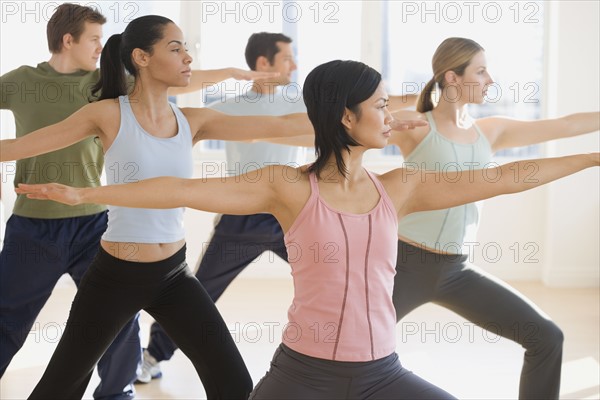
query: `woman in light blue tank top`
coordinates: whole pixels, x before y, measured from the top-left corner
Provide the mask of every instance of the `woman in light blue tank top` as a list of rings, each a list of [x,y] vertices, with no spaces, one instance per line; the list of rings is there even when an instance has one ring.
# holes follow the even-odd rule
[[[363,168],[363,155],[368,149],[385,147],[395,124],[387,108],[387,95],[378,72],[362,63],[351,61],[333,61],[317,67],[308,75],[304,87],[304,97],[310,119],[314,125],[317,160],[310,167],[273,166],[256,170],[246,175],[214,179],[154,178],[133,184],[113,185],[90,189],[76,189],[56,184],[19,186],[18,193],[37,199],[50,199],[68,204],[103,203],[126,207],[169,209],[176,207],[188,207],[224,214],[253,214],[264,212],[273,214],[288,237],[288,249],[295,248],[300,260],[292,261],[294,284],[297,291],[289,311],[312,331],[297,334],[311,335],[311,346],[293,349],[285,345],[295,336],[288,337],[276,352],[268,372],[249,397],[257,399],[450,399],[451,395],[410,372],[402,366],[395,351],[395,315],[392,302],[392,288],[397,237],[394,217],[401,219],[410,213],[450,207],[499,195],[527,190],[587,168],[600,165],[600,154],[586,154],[550,159],[532,160],[540,166],[536,181],[516,180],[507,171],[525,171],[529,163],[510,163],[490,170],[501,177],[495,184],[490,185],[479,169],[472,179],[466,174],[450,183],[451,173],[429,173],[425,180],[403,167],[375,177]],[[348,353],[352,358],[337,359],[334,353],[321,351],[350,341],[355,333],[366,340],[355,342],[357,351]],[[375,343],[390,342],[385,351],[374,354]],[[312,261],[315,247],[327,249],[319,260]],[[323,325],[321,318],[326,314],[335,317]],[[326,329],[328,334],[314,336],[313,326],[317,332]],[[327,263],[327,271],[314,271]],[[383,324],[393,329],[375,329]],[[314,290],[322,285],[331,290]]]
[[[529,300],[508,285],[468,262],[469,252],[476,241],[480,205],[473,203],[448,209],[415,213],[407,216],[399,224],[399,248],[394,293],[394,302],[398,322],[414,309],[430,301],[447,308],[485,329],[493,329],[494,333],[515,341],[526,348],[519,392],[519,398],[558,399],[559,391],[563,336],[561,330]],[[475,120],[468,114],[468,104],[482,104],[488,87],[493,82],[487,68],[484,50],[474,41],[462,38],[449,38],[440,45],[432,58],[434,77],[427,83],[418,101],[417,112],[405,111],[394,114],[401,119],[426,119],[430,127],[418,128],[411,132],[395,135],[389,142],[399,147],[406,160],[406,168],[468,173],[474,169],[490,167],[492,153],[506,148],[530,145],[556,139],[598,131],[600,118],[598,112],[574,114],[558,119],[527,122],[498,117]],[[439,103],[434,107],[432,96],[433,90],[438,90]]]
[[[250,376],[225,323],[211,299],[186,265],[182,207],[162,210],[110,207],[108,228],[102,239],[98,254],[83,279],[72,306],[66,329],[42,378],[30,398],[81,398],[98,360],[126,322],[142,309],[152,315],[191,360],[203,384],[208,398],[246,398],[253,387]],[[180,109],[168,102],[168,87],[185,87],[190,83],[192,58],[188,54],[181,30],[169,19],[158,16],[145,16],[133,20],[122,34],[110,36],[102,53],[100,81],[92,91],[101,93],[98,101],[85,106],[71,117],[18,139],[1,142],[3,160],[24,158],[65,147],[91,136],[98,138],[105,152],[107,181],[116,185],[164,175],[187,178],[192,176],[192,146],[201,140],[247,140],[281,136],[311,135],[313,130],[305,113],[276,117],[232,117],[209,109]],[[128,93],[126,71],[136,79],[133,89]],[[160,189],[156,193],[169,194]]]

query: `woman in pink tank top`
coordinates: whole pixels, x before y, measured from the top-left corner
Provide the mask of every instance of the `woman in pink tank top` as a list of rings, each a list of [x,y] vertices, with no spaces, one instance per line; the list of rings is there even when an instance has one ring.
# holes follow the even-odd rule
[[[285,231],[296,294],[289,311],[289,322],[281,345],[276,352],[269,371],[250,396],[255,399],[408,399],[453,398],[450,394],[418,377],[402,367],[395,351],[395,314],[392,304],[392,292],[396,253],[397,220],[412,212],[446,208],[503,194],[523,191],[600,164],[598,153],[512,163],[488,171],[445,177],[443,172],[423,175],[400,168],[376,177],[361,166],[365,150],[386,147],[392,128],[405,129],[423,125],[421,121],[394,121],[386,107],[388,98],[378,72],[362,63],[353,61],[333,61],[316,67],[307,77],[303,96],[315,131],[316,163],[302,167],[273,166],[252,172],[251,176],[208,179],[155,178],[131,184],[79,189],[53,184],[19,186],[18,192],[37,199],[50,199],[67,204],[96,203],[145,208],[189,207],[218,213],[237,214],[273,213]],[[514,179],[527,176],[525,171],[534,162],[538,165],[536,180]],[[308,247],[315,245],[323,250],[316,259]],[[491,183],[487,176],[497,177]]]

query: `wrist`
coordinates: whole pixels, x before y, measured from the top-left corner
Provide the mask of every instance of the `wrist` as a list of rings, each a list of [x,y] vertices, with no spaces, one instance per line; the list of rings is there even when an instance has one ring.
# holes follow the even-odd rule
[[[76,205],[88,203],[94,203],[91,199],[91,195],[94,188],[80,188],[78,189],[77,189],[75,201]]]

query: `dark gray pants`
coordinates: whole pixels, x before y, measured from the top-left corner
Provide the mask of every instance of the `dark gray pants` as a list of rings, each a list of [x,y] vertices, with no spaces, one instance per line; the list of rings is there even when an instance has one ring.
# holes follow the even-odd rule
[[[524,363],[521,374],[519,399],[558,399],[559,393],[562,356],[563,332],[529,300],[507,284],[467,262],[468,255],[440,255],[399,241],[398,255],[393,299],[398,321],[416,308],[426,303],[431,302],[451,310],[480,327],[518,343],[525,348]]]
[[[454,397],[402,367],[396,353],[375,361],[361,362],[340,362],[310,357],[297,352],[282,344],[276,351],[272,360],[270,369],[251,393],[250,399],[295,399],[299,400],[314,399],[332,400],[351,399],[370,400],[433,399],[456,399]]]

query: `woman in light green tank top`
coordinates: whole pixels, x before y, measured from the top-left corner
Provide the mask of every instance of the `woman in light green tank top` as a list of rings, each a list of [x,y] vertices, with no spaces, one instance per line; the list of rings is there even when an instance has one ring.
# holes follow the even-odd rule
[[[478,326],[519,343],[526,349],[519,391],[519,398],[533,398],[556,399],[559,395],[563,335],[561,330],[527,298],[503,282],[469,263],[479,219],[479,211],[475,203],[454,208],[417,213],[407,216],[399,224],[399,248],[395,279],[394,300],[398,321],[420,305],[432,302],[452,310]],[[399,147],[408,165],[422,170],[459,171],[464,173],[488,166],[493,153],[506,148],[532,145],[546,141],[598,131],[600,118],[598,112],[572,114],[561,118],[535,121],[519,121],[501,117],[492,117],[475,120],[469,115],[468,105],[484,103],[488,86],[494,82],[488,71],[484,49],[473,40],[461,38],[449,38],[440,44],[432,59],[434,76],[426,85],[418,101],[417,111],[402,111],[395,114],[398,119],[426,119],[431,125],[394,135],[389,142]],[[435,106],[431,96],[435,90],[439,101]]]

